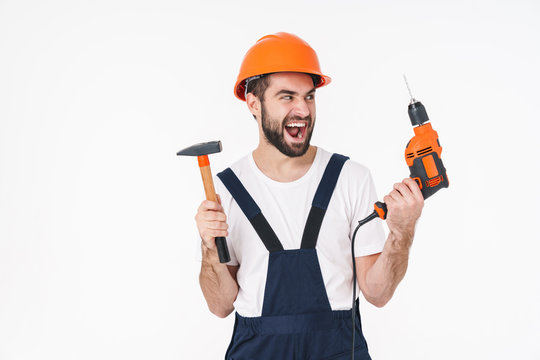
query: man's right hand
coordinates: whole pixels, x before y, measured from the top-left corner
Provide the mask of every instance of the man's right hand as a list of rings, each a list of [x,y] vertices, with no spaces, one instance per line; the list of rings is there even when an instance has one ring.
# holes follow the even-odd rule
[[[208,200],[204,200],[199,207],[195,218],[200,235],[204,246],[211,250],[216,250],[215,239],[217,237],[228,237],[228,225],[226,222],[226,216],[220,203]]]
[[[218,195],[218,202],[204,200],[199,207],[195,218],[199,232],[203,242],[202,247],[202,251],[201,272],[199,278],[202,291],[209,308],[212,313],[222,318],[228,316],[234,309],[234,302],[238,294],[239,289],[236,277],[239,266],[230,266],[220,263],[215,243],[215,237],[228,237],[228,226],[226,222],[226,216],[220,203],[220,199]]]

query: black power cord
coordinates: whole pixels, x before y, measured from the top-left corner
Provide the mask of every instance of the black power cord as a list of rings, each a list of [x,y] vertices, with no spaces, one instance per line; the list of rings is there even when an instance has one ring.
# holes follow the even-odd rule
[[[374,212],[364,219],[359,221],[357,226],[354,231],[351,243],[351,249],[353,269],[353,292],[351,312],[352,314],[352,344],[351,351],[352,355],[352,360],[354,360],[355,351],[355,327],[356,323],[355,319],[356,309],[356,289],[357,283],[356,268],[354,247],[355,239],[357,232],[361,226],[374,219],[379,217],[378,211],[372,211]]]

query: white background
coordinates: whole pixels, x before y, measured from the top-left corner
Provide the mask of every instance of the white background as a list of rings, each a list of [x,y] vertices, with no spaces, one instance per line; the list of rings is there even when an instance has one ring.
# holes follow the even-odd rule
[[[452,185],[427,200],[411,253],[409,271],[389,304],[381,310],[362,302],[363,327],[374,359],[540,359],[539,191],[540,9],[538,1],[325,1],[207,2],[106,0],[102,1],[0,1],[0,359],[221,359],[230,339],[233,317],[221,320],[209,314],[198,285],[198,237],[193,216],[204,195],[195,159],[176,157],[175,152],[199,141],[222,140],[224,151],[210,157],[215,173],[256,147],[256,126],[244,104],[233,97],[233,87],[244,52],[262,35],[282,31],[296,33],[317,50],[323,71],[334,81],[317,92],[318,112],[313,143],[330,151],[343,153],[370,167],[381,198],[408,173],[403,156],[404,146],[413,134],[406,112],[409,97],[401,75],[406,72],[414,95],[424,103],[443,146],[443,159]]]

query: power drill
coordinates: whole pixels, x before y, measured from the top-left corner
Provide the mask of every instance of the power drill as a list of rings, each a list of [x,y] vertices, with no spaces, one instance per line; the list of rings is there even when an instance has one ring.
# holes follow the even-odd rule
[[[425,200],[442,188],[448,188],[449,182],[446,171],[441,159],[442,148],[439,141],[437,132],[432,127],[425,108],[423,104],[415,99],[410,90],[406,77],[404,77],[411,99],[408,108],[408,114],[414,130],[415,136],[407,143],[405,151],[405,159],[410,171],[410,177],[417,182]],[[372,216],[386,219],[387,209],[385,204],[381,202],[376,202],[374,206],[375,210]]]
[[[442,162],[441,157],[442,148],[438,139],[438,135],[431,125],[425,108],[422,103],[416,100],[412,95],[406,77],[404,76],[407,87],[411,96],[411,100],[408,106],[408,114],[414,130],[415,136],[407,143],[405,151],[405,159],[410,171],[410,177],[416,181],[422,193],[425,200],[442,188],[448,187],[449,183],[445,168]],[[359,228],[366,223],[378,217],[384,220],[387,214],[387,205],[379,201],[374,204],[374,212],[364,219],[359,221],[357,226],[354,231],[351,243],[351,249],[353,269],[353,293],[352,308],[355,309],[356,293],[356,265],[354,251],[354,245],[356,234]],[[351,358],[354,359],[355,325],[355,312],[353,309],[352,314],[352,337]]]

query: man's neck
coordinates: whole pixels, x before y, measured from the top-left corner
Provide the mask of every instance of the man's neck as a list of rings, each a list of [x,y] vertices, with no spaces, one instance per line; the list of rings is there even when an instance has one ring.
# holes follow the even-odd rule
[[[297,180],[307,173],[313,163],[317,150],[316,146],[310,146],[304,155],[297,157],[289,157],[283,154],[273,146],[268,144],[262,145],[260,144],[253,152],[253,158],[257,166],[266,176],[275,181],[282,182],[289,182]]]

